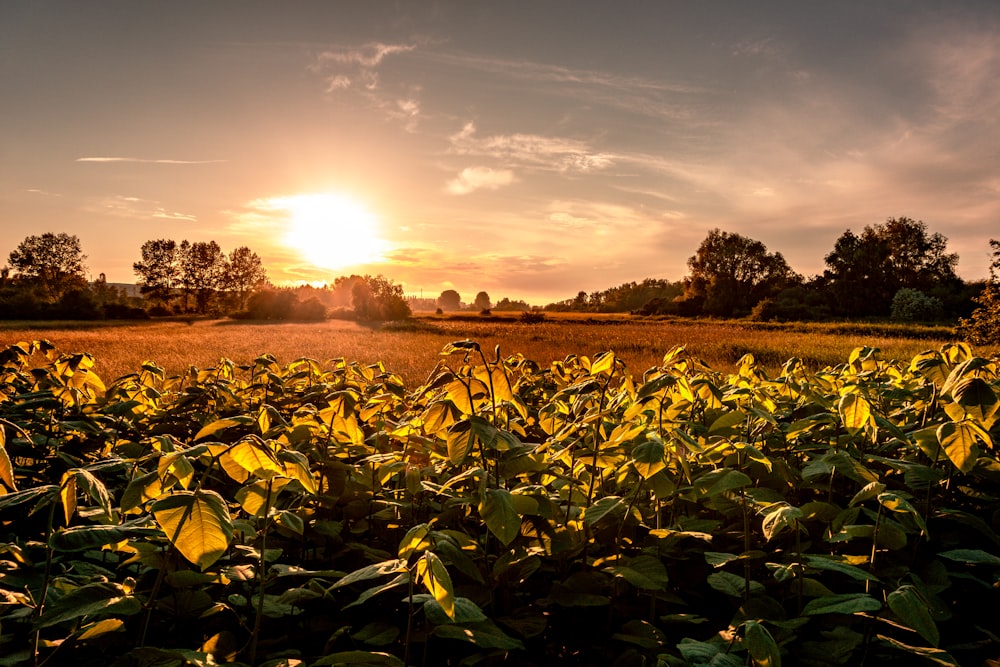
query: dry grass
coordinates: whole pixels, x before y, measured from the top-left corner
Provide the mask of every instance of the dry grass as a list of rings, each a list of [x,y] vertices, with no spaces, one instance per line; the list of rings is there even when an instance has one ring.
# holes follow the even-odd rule
[[[660,363],[665,352],[680,344],[714,368],[728,371],[746,353],[752,353],[773,372],[791,357],[799,357],[812,369],[843,363],[854,348],[862,346],[880,347],[885,358],[907,359],[924,350],[937,349],[951,341],[945,329],[928,330],[926,338],[914,339],[912,331],[896,333],[891,329],[854,333],[842,326],[762,326],[743,323],[696,320],[659,321],[573,314],[569,316],[551,316],[542,324],[524,324],[512,319],[421,317],[403,324],[368,327],[351,322],[259,324],[228,321],[110,323],[0,323],[0,347],[25,340],[48,339],[63,352],[88,352],[95,357],[99,375],[107,381],[137,370],[144,361],[153,361],[173,375],[191,366],[211,367],[224,357],[242,365],[267,352],[283,364],[305,356],[322,362],[339,357],[365,364],[381,361],[413,386],[423,381],[434,366],[445,343],[468,338],[478,341],[489,356],[498,344],[503,355],[519,353],[544,365],[572,354],[592,356],[600,351],[613,350],[635,376]],[[998,354],[999,347],[976,350],[982,357]]]

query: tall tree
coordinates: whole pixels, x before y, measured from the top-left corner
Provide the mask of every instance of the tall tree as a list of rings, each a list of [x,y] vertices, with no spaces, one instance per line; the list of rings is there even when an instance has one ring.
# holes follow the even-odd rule
[[[700,304],[703,311],[711,315],[730,316],[749,313],[758,302],[801,280],[791,269],[780,253],[769,253],[764,243],[743,236],[714,229],[705,238],[694,255],[688,259],[689,275],[685,280],[684,297],[687,301]]]
[[[133,264],[133,270],[139,278],[140,291],[147,297],[167,306],[173,295],[173,290],[177,286],[180,274],[178,246],[174,240],[159,239],[145,242],[141,248],[141,260]]]
[[[185,294],[185,300],[189,294],[194,296],[197,312],[204,314],[209,311],[213,297],[222,286],[222,280],[226,270],[226,258],[216,241],[190,243],[184,239],[178,247],[180,272],[179,283]]]
[[[939,233],[928,234],[924,222],[905,217],[889,219],[883,224],[866,227],[859,236],[848,230],[836,241],[833,251],[824,258],[828,268],[824,273],[824,281],[838,311],[847,316],[887,315],[891,307],[892,299],[900,289],[907,288],[927,293],[940,289],[953,290],[962,283],[954,271],[958,260],[957,254],[947,252],[947,239]]]
[[[482,311],[491,309],[492,305],[488,292],[483,291],[477,292],[474,302],[474,306],[476,310]]]
[[[53,302],[58,301],[68,290],[85,288],[87,284],[85,261],[78,236],[61,233],[45,233],[27,237],[9,255],[8,262],[15,271],[17,281],[40,287],[48,299]]]
[[[232,250],[225,265],[225,270],[222,280],[222,288],[234,294],[239,308],[244,309],[248,297],[254,289],[267,281],[267,274],[258,255],[245,246],[242,246]]]
[[[460,295],[455,289],[443,290],[437,300],[437,306],[444,311],[455,311],[460,309],[461,305],[461,299]]]

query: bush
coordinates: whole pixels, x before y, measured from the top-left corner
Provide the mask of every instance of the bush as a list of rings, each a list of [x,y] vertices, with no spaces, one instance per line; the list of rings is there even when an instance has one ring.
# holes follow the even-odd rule
[[[891,311],[891,319],[908,322],[936,320],[942,318],[944,310],[942,302],[935,297],[929,296],[918,290],[910,288],[902,288],[893,296]]]
[[[519,316],[520,322],[528,324],[535,324],[542,323],[546,320],[546,316],[544,312],[536,311],[525,311]]]

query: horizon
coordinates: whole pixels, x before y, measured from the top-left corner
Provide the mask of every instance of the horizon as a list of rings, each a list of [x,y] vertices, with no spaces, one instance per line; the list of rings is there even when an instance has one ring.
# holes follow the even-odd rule
[[[469,302],[478,291],[541,305],[647,278],[681,281],[701,241],[714,228],[761,241],[805,278],[820,274],[838,236],[906,216],[947,237],[963,280],[987,278],[991,237],[1000,236],[1000,185],[993,147],[1000,143],[1000,5],[984,0],[820,4],[774,2],[761,9],[733,1],[704,6],[676,2],[614,6],[593,2],[491,5],[447,1],[350,5],[309,1],[255,5],[232,2],[11,2],[0,5],[0,81],[6,100],[0,155],[0,251],[4,259],[27,236],[49,232],[78,236],[90,270],[114,283],[133,283],[142,243],[158,238],[217,241],[226,252],[245,245],[258,254],[275,285],[331,283],[339,274],[382,275],[427,299],[453,288]]]

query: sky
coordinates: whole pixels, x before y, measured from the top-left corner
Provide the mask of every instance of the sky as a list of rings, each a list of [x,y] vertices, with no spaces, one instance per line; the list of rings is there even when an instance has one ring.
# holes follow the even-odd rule
[[[905,215],[946,236],[963,279],[987,277],[990,238],[1000,238],[1000,7],[995,0],[772,1],[379,1],[2,0],[0,21],[0,266],[25,237],[46,232],[77,235],[91,276],[136,283],[133,267],[146,240],[216,241],[226,253],[245,245],[258,254],[274,284],[331,283],[340,274],[383,274],[412,295],[432,298],[453,288],[469,303],[478,291],[540,305],[646,278],[681,280],[702,239],[714,228],[761,241],[805,278],[821,273],[838,236]]]

